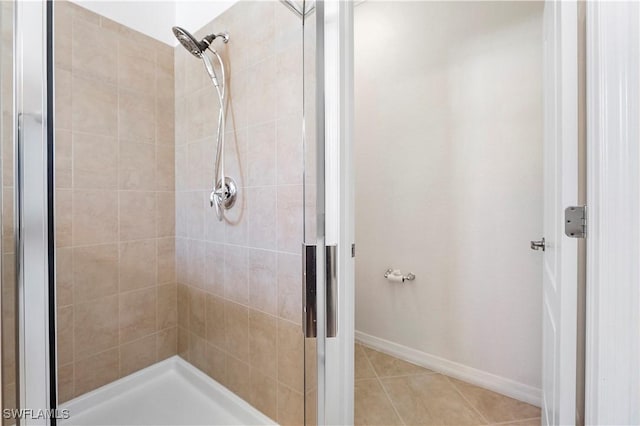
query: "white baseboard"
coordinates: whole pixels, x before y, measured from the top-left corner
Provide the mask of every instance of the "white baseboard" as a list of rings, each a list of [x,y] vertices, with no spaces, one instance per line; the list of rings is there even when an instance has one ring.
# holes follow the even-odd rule
[[[541,389],[527,385],[490,373],[455,362],[411,348],[355,330],[355,339],[365,345],[384,353],[432,370],[504,395],[539,407],[541,406]]]

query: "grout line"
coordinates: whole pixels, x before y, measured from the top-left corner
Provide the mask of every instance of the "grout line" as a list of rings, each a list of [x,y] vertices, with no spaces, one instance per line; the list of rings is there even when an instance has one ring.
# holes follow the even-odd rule
[[[377,372],[367,354],[363,348],[363,352],[368,363],[374,373],[375,377],[382,389],[386,397],[394,411],[396,415],[403,425],[407,425],[405,421],[399,412],[381,380]]]
[[[471,408],[480,418],[483,421],[488,425],[490,423],[480,411],[480,410],[476,408],[474,404],[471,403],[460,389],[456,386],[454,382],[451,381],[449,376],[443,375],[447,380],[447,381],[452,387],[461,397]]]

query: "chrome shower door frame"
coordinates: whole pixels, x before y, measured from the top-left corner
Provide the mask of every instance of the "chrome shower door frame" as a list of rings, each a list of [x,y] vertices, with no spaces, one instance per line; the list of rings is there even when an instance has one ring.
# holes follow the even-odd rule
[[[316,419],[311,419],[307,402],[306,424],[353,424],[354,418],[354,260],[352,256],[354,244],[354,192],[352,147],[353,97],[353,2],[340,0],[316,1],[314,10],[315,32],[315,118],[315,173],[310,173],[315,189],[315,211],[308,212],[305,204],[305,221],[309,220],[309,214],[315,213],[316,301],[316,346],[317,380],[314,387],[317,392]],[[306,390],[305,398],[312,395]]]
[[[55,317],[53,221],[53,192],[52,77],[52,2],[40,1],[27,2],[17,1],[15,5],[15,16],[14,123],[15,148],[14,169],[15,178],[14,213],[16,234],[16,274],[18,301],[17,313],[18,327],[18,364],[19,409],[49,410],[56,409],[55,373]],[[55,419],[48,419],[49,411],[41,417],[25,412],[18,423],[36,425],[55,424]]]

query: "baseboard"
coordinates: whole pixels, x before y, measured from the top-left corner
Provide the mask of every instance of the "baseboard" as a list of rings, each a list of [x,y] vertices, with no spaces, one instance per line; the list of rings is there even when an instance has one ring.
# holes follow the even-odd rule
[[[527,385],[490,373],[414,349],[355,330],[355,339],[363,344],[379,351],[429,369],[464,381],[539,407],[541,406],[541,390],[537,388]]]

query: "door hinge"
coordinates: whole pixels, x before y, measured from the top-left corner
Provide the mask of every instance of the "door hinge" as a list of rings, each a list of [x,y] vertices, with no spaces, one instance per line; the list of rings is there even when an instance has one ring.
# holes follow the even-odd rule
[[[356,249],[355,247],[355,243],[352,243],[351,248],[351,257],[354,258],[355,258],[355,253]]]
[[[570,206],[565,209],[565,233],[568,237],[575,238],[586,238],[587,232],[587,217],[586,206]]]

